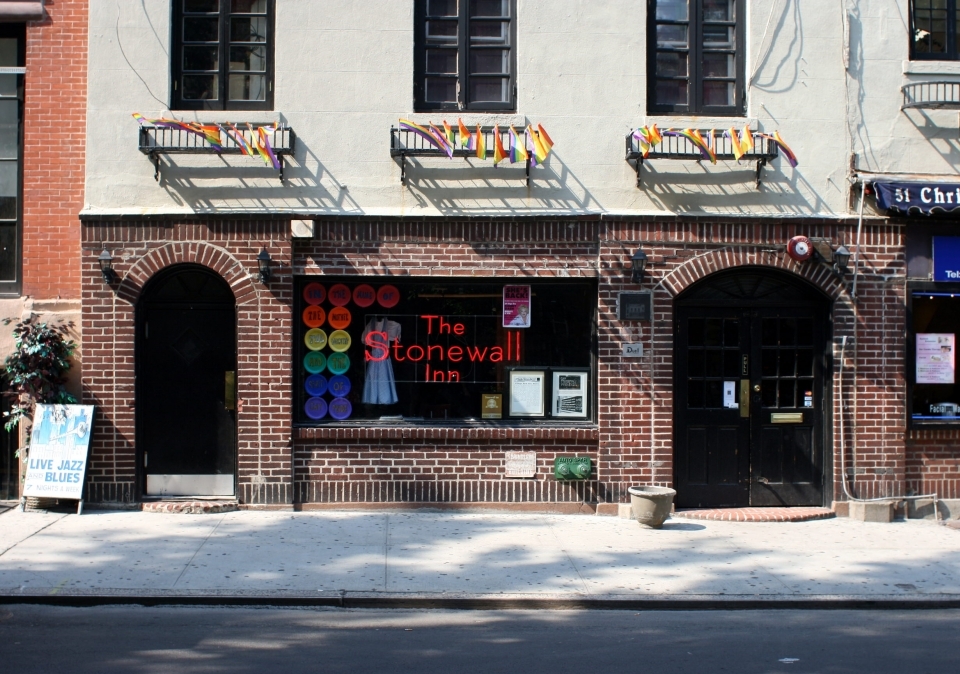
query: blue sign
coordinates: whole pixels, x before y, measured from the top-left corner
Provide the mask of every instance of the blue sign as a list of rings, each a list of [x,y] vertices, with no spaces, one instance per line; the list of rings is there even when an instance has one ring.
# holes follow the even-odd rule
[[[934,281],[946,282],[951,281],[955,282],[960,281],[960,237],[942,236],[933,236],[933,255]]]
[[[906,183],[874,183],[877,203],[879,209],[897,211],[904,213],[919,211],[924,214],[949,212],[960,208],[960,183],[939,183],[910,182]]]

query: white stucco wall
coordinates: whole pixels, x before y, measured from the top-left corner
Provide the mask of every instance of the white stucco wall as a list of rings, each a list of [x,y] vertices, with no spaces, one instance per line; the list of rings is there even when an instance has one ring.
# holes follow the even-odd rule
[[[641,0],[520,0],[518,24],[518,113],[505,115],[463,114],[466,124],[542,123],[557,145],[528,189],[519,166],[493,169],[490,160],[423,160],[408,169],[409,185],[402,187],[398,163],[389,156],[388,129],[402,117],[439,123],[445,115],[413,114],[413,0],[278,0],[277,7],[275,112],[173,112],[177,117],[207,121],[282,121],[294,128],[298,138],[296,158],[288,163],[286,184],[248,158],[179,155],[158,186],[150,161],[137,150],[136,110],[149,117],[168,115],[170,0],[91,0],[86,211],[111,213],[218,211],[372,214],[629,213],[691,212],[780,215],[848,214],[850,153],[857,152],[860,169],[947,171],[956,157],[956,113],[930,114],[939,124],[931,129],[918,113],[901,114],[899,84],[915,76],[903,74],[907,52],[907,0],[748,0],[746,68],[748,87],[746,118],[647,117],[646,112],[646,3]],[[652,161],[644,169],[644,189],[636,189],[634,169],[624,160],[624,135],[650,121],[664,127],[739,128],[746,124],[763,131],[779,130],[800,158],[797,170],[780,157],[763,171],[763,190],[754,189],[754,164]],[[844,52],[849,44],[851,67],[847,73]]]

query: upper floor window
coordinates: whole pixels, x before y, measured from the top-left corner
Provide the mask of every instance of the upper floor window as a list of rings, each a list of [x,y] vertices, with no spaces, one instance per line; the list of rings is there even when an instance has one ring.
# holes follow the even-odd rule
[[[957,43],[958,23],[960,16],[957,12],[957,0],[911,0],[911,59],[956,60],[960,57]]]
[[[172,65],[172,109],[243,110],[269,110],[273,108],[274,0],[174,0]]]
[[[418,111],[448,110],[511,111],[516,109],[516,0],[417,0],[415,8],[415,106]]]
[[[648,0],[648,111],[652,113],[667,113],[709,115],[741,115],[744,110],[744,0]]]
[[[22,197],[23,98],[24,86],[22,70],[25,62],[25,24],[0,24],[0,66],[6,70],[0,74],[0,295],[18,295],[21,289]]]

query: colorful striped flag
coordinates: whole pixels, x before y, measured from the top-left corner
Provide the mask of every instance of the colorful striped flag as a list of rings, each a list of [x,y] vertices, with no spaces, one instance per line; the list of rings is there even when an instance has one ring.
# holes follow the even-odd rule
[[[744,153],[752,152],[755,146],[752,133],[748,125],[743,130],[740,137],[740,144],[744,151]]]
[[[497,125],[495,125],[493,130],[494,140],[494,146],[493,163],[496,168],[498,163],[507,158],[507,153],[503,145],[499,130]]]
[[[518,161],[526,161],[528,157],[526,150],[518,135],[511,124],[510,129],[511,146],[510,151],[510,163],[515,163]]]
[[[756,136],[767,138],[775,142],[783,153],[791,167],[796,168],[799,163],[795,154],[789,146],[785,142],[780,135],[779,131],[775,131],[772,135],[763,133],[757,133]]]
[[[462,119],[458,118],[459,134],[460,146],[469,149],[473,149],[472,144],[472,135],[464,124]]]
[[[448,143],[452,148],[454,145],[454,135],[453,131],[447,121],[443,119],[444,134]]]
[[[480,125],[477,125],[476,130],[476,156],[480,159],[485,160],[487,154],[486,150],[485,139]]]
[[[432,145],[446,153],[451,158],[453,153],[453,148],[446,143],[442,135],[434,132],[427,128],[405,119],[399,119],[399,125],[401,129],[412,132],[419,136]]]
[[[724,132],[724,136],[728,136],[730,139],[733,152],[735,158],[738,162],[745,153],[745,151],[740,143],[735,129],[732,127]]]
[[[538,163],[542,163],[548,156],[549,152],[542,142],[538,134],[532,127],[532,125],[528,125],[527,130],[528,136],[531,140],[533,148],[533,153]]]

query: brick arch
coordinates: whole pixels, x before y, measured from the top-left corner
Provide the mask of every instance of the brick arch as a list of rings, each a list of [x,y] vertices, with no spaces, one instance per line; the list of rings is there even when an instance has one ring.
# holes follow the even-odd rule
[[[733,268],[745,266],[767,267],[786,271],[805,279],[818,288],[834,301],[841,300],[845,293],[845,287],[830,270],[823,265],[810,261],[802,263],[795,261],[779,251],[769,252],[733,247],[727,247],[693,257],[670,271],[661,278],[660,285],[674,297],[698,281],[717,272]]]
[[[255,286],[240,260],[223,248],[205,243],[190,242],[192,243],[168,243],[152,250],[136,261],[123,276],[118,289],[117,295],[131,304],[136,304],[146,283],[158,272],[170,266],[186,263],[198,264],[207,267],[221,276],[230,286],[238,306],[256,301],[257,297]]]

